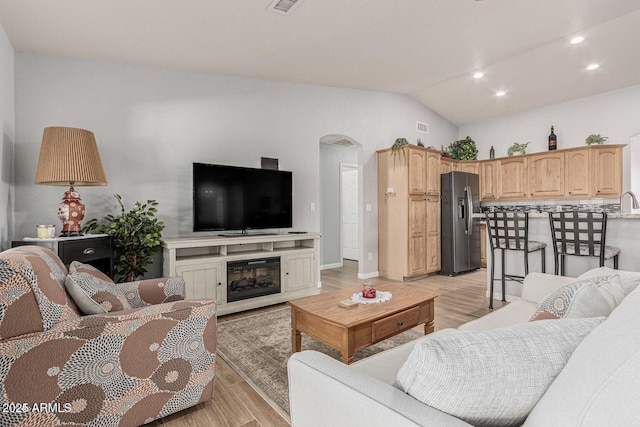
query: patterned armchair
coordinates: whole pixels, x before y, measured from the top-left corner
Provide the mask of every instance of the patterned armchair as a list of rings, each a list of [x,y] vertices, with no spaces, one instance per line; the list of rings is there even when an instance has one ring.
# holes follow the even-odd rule
[[[122,285],[132,308],[84,316],[65,288],[67,269],[53,252],[43,247],[23,246],[0,253],[0,426],[53,426],[58,425],[137,426],[211,399],[214,391],[216,339],[216,308],[213,300],[184,300],[184,283],[174,279],[171,286],[164,286],[166,279],[145,280]]]

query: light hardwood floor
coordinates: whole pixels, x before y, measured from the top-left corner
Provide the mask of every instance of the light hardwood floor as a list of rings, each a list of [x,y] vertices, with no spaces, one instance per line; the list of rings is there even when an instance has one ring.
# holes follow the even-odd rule
[[[214,398],[210,401],[172,415],[148,425],[155,426],[185,427],[189,426],[236,427],[277,427],[290,425],[220,357],[216,361],[216,378]],[[432,275],[422,279],[404,283],[408,286],[429,290],[438,294],[435,306],[435,330],[453,328],[490,312],[485,294],[486,286],[486,270],[482,269],[475,272],[465,274],[455,277]],[[322,271],[323,292],[362,284],[362,280],[357,279],[357,263],[346,260],[343,268]],[[272,310],[283,306],[279,305],[218,317],[219,323],[264,311]],[[380,290],[384,290],[384,283],[399,283],[379,278],[372,279]],[[494,301],[494,307],[499,308],[505,303]],[[419,325],[416,329],[423,331]]]

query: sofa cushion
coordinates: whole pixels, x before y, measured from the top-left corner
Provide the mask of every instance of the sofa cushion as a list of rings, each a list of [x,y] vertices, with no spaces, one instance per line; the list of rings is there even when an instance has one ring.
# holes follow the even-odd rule
[[[457,329],[464,330],[486,330],[510,326],[517,323],[525,323],[529,321],[536,308],[536,303],[524,299],[520,299],[512,302],[479,318],[472,320],[462,325]]]
[[[625,294],[618,275],[602,276],[587,278],[573,282],[553,292],[539,302],[531,320],[538,320],[552,318],[578,318],[602,316],[607,316],[624,300]]]
[[[611,313],[609,317],[578,346],[565,367],[540,400],[527,419],[525,426],[530,427],[563,426],[581,426],[585,427],[608,426],[637,426],[640,419],[640,405],[638,405],[638,386],[640,379],[640,289],[636,289]]]
[[[605,317],[598,318],[548,320],[485,331],[465,331],[439,336],[421,338],[400,370],[395,385],[418,400],[426,404],[477,426],[509,426],[522,424],[533,407],[562,369],[576,347]]]
[[[70,272],[66,279],[66,286],[69,293],[73,298],[77,305],[84,314],[98,314],[116,311],[120,311],[131,308],[122,291],[110,278],[93,266],[74,261],[70,267]]]

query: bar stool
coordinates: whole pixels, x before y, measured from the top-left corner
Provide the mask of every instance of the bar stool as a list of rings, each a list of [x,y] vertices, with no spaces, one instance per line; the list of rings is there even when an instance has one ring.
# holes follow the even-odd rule
[[[485,214],[492,258],[491,263],[490,297],[489,308],[493,309],[494,270],[495,272],[495,250],[499,249],[501,252],[501,270],[502,292],[502,301],[505,301],[505,284],[506,280],[516,281],[520,283],[524,280],[524,276],[514,275],[505,273],[505,250],[515,250],[524,252],[524,257],[525,277],[529,272],[528,257],[530,252],[541,251],[541,262],[542,272],[545,273],[545,253],[546,243],[537,241],[529,241],[528,236],[528,212],[497,211],[492,213],[488,212]]]
[[[555,274],[565,276],[565,255],[599,257],[599,267],[604,266],[606,260],[613,258],[614,269],[618,269],[618,256],[621,252],[620,248],[606,245],[606,235],[607,213],[567,211],[569,212],[550,212],[549,216],[554,248]]]

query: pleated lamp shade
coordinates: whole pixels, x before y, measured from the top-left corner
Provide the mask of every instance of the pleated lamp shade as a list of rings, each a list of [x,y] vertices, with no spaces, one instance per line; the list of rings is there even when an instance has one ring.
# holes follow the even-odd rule
[[[48,127],[44,129],[35,181],[38,184],[69,186],[67,185],[87,186],[106,185],[107,183],[94,134],[90,131],[82,129],[66,127]]]
[[[48,127],[44,129],[36,175],[35,183],[40,184],[66,186],[70,186],[69,190],[65,192],[62,202],[58,205],[58,217],[64,225],[60,236],[69,237],[82,235],[81,224],[85,214],[85,206],[81,201],[79,193],[74,189],[73,185],[86,186],[107,185],[94,134],[88,130],[66,127]]]

